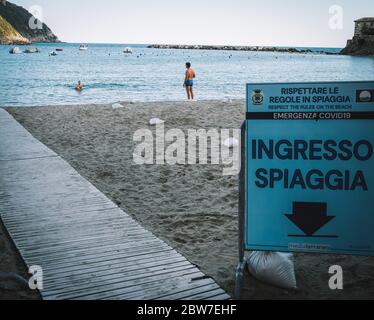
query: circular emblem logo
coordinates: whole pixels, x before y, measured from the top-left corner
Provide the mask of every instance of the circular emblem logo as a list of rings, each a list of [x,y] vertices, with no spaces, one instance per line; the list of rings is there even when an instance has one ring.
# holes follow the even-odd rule
[[[362,91],[359,95],[360,102],[370,102],[372,99],[372,95],[370,91],[368,91],[364,90],[366,91]]]

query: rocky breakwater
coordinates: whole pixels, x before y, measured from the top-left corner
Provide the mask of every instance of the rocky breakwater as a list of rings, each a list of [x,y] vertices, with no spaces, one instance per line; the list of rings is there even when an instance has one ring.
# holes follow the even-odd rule
[[[148,48],[161,49],[171,49],[194,50],[217,50],[236,51],[240,51],[263,52],[269,52],[290,53],[294,53],[305,54],[309,53],[328,54],[336,54],[332,52],[323,51],[317,50],[319,51],[314,51],[310,49],[291,48],[275,47],[253,46],[225,46],[203,45],[171,45],[157,44],[153,44],[148,46]]]

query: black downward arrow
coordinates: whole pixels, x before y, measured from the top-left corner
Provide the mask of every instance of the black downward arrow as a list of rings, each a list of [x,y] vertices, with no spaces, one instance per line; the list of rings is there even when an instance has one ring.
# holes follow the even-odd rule
[[[327,203],[305,202],[293,202],[293,213],[284,215],[297,226],[308,237],[312,237],[319,230],[328,223],[336,217],[334,216],[327,216]],[[320,236],[323,237],[337,237],[335,236]],[[292,237],[301,237],[299,236],[293,236],[289,235]]]

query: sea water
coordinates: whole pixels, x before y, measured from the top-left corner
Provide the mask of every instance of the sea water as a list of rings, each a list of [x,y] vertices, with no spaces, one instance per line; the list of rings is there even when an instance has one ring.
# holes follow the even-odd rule
[[[374,80],[374,57],[355,57],[335,55],[311,54],[295,54],[272,52],[249,52],[209,50],[178,50],[150,49],[145,45],[90,44],[87,51],[79,51],[79,44],[34,44],[42,53],[26,54],[9,54],[10,46],[0,45],[0,107],[13,106],[33,106],[111,103],[119,101],[177,101],[186,99],[183,85],[186,62],[191,62],[197,74],[195,82],[195,91],[198,100],[215,99],[220,100],[245,99],[245,84],[252,82],[285,82]],[[78,79],[83,82],[85,89],[81,93],[73,90]],[[133,54],[123,54],[123,48],[132,46]],[[57,48],[62,48],[63,52],[57,52],[57,56],[50,56],[49,53]],[[338,53],[339,49],[322,49]],[[321,49],[311,48],[316,51]]]

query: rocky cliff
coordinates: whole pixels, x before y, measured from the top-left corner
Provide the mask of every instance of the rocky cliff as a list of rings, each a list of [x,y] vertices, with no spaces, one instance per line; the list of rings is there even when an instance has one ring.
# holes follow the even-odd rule
[[[374,35],[362,35],[360,36],[354,36],[352,40],[348,40],[346,48],[344,48],[341,52],[341,54],[346,55],[374,55]]]
[[[28,44],[31,42],[30,41],[22,36],[4,19],[0,16],[0,44]]]
[[[352,40],[348,40],[346,48],[342,50],[341,54],[350,55],[374,55],[374,17],[365,17],[355,21],[355,29],[354,36]]]
[[[3,34],[0,34],[0,43],[21,43],[17,40],[19,35],[14,35],[14,30],[22,37],[26,39],[31,42],[59,42],[57,37],[46,24],[42,23],[40,28],[30,28],[29,23],[30,19],[34,19],[32,15],[28,11],[22,7],[16,5],[7,1],[0,1],[0,15],[7,24],[3,22],[2,23],[4,26],[2,30]],[[14,39],[16,36],[16,40],[12,41],[7,40],[9,39]],[[13,29],[9,29],[9,24]]]

